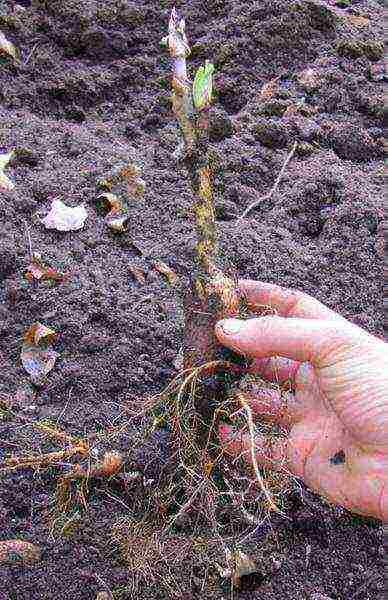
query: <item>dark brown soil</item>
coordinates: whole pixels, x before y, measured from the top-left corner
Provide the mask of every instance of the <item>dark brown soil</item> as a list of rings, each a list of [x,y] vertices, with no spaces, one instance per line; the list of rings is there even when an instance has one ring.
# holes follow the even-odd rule
[[[0,195],[0,394],[12,404],[12,411],[0,412],[0,458],[30,450],[42,452],[60,449],[58,442],[39,436],[29,423],[46,418],[71,435],[96,434],[96,452],[109,448],[123,451],[131,465],[132,437],[127,433],[107,439],[105,433],[128,420],[128,405],[159,391],[177,374],[173,364],[182,340],[182,315],[177,291],[153,267],[153,260],[162,259],[184,279],[189,270],[194,238],[190,213],[191,193],[171,154],[180,139],[169,101],[169,60],[159,47],[173,2],[152,0],[50,0],[0,1],[0,31],[21,50],[20,66],[4,60],[0,67],[0,154],[16,148],[16,156],[6,171],[17,187]],[[303,289],[374,334],[383,334],[382,285],[382,94],[381,2],[373,1],[175,0],[186,18],[188,35],[193,46],[193,69],[207,58],[215,61],[217,72],[212,140],[217,157],[215,180],[221,245],[231,267],[239,275]],[[201,584],[224,555],[219,546],[200,554],[200,533],[176,532],[166,545],[178,555],[171,559],[171,573],[155,560],[137,592],[130,592],[131,578],[112,536],[112,524],[132,514],[134,492],[117,481],[95,483],[91,488],[77,528],[53,526],[52,507],[58,470],[25,470],[0,475],[0,540],[19,538],[38,544],[43,550],[42,560],[33,567],[16,563],[0,567],[0,600],[94,599],[98,591],[110,590],[115,598],[230,598],[230,592],[215,578],[213,587]],[[378,522],[353,516],[305,491],[302,498],[295,493],[289,503],[290,522],[273,519],[272,528],[260,529],[244,546],[261,564],[273,565],[240,593],[241,598],[305,600],[374,600],[382,597],[382,528]],[[142,166],[146,189],[143,198],[131,201],[129,234],[115,235],[105,226],[103,213],[96,207],[97,180],[130,158]],[[42,388],[33,389],[19,359],[23,334],[32,322],[41,321],[60,333],[55,348],[61,356]],[[89,213],[85,228],[66,234],[45,229],[38,217],[45,214],[55,196],[71,206],[84,202]],[[30,241],[32,249],[71,275],[64,283],[31,283],[23,277],[29,262]],[[237,228],[236,219],[255,198],[269,191],[295,139],[301,143],[273,199],[261,203]],[[148,477],[152,477],[164,455],[162,434],[146,450]],[[280,76],[277,92],[267,100],[259,99],[262,85]],[[132,278],[130,266],[140,266],[147,274],[143,286]],[[298,75],[310,67],[315,70],[315,84],[308,85]],[[124,183],[115,190],[124,198]]]

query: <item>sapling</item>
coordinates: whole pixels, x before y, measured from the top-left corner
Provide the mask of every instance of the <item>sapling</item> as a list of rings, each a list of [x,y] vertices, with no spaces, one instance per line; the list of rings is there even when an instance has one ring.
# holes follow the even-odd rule
[[[208,61],[199,68],[192,83],[188,75],[186,60],[191,52],[185,30],[185,22],[173,7],[170,18],[168,33],[161,44],[168,47],[172,66],[172,107],[180,127],[182,142],[175,153],[179,165],[186,170],[193,196],[192,207],[195,219],[196,235],[196,245],[190,281],[183,294],[184,315],[183,354],[183,383],[175,398],[177,408],[174,428],[185,448],[185,452],[179,451],[184,465],[195,490],[203,477],[213,476],[218,486],[222,478],[215,468],[222,454],[217,439],[217,429],[220,417],[227,412],[226,407],[245,413],[247,407],[242,404],[233,405],[228,399],[232,387],[246,371],[238,358],[221,347],[217,341],[214,331],[216,322],[221,318],[242,316],[247,307],[235,279],[227,273],[219,251],[212,185],[212,154],[209,147],[209,129],[210,125],[214,66]],[[256,477],[270,507],[277,510],[270,493],[264,484],[252,449],[252,460]]]
[[[239,292],[234,280],[225,274],[218,249],[211,174],[211,165],[208,149],[209,110],[212,99],[212,75],[215,67],[208,61],[204,67],[200,67],[192,84],[187,74],[186,59],[190,51],[185,32],[185,21],[179,18],[174,8],[170,16],[168,43],[169,50],[172,61],[172,99],[174,112],[178,120],[182,134],[182,143],[175,155],[187,171],[193,195],[193,210],[195,217],[197,240],[191,282],[184,296],[185,321],[184,336],[184,369],[192,369],[220,359],[219,349],[214,334],[214,326],[217,320],[226,316],[234,316],[238,314],[240,301]],[[202,409],[207,405],[211,406],[214,395],[213,386],[210,382],[202,388]]]

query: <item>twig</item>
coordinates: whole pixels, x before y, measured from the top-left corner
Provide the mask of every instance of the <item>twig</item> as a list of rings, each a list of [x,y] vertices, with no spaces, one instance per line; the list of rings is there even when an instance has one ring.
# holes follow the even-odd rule
[[[241,220],[247,216],[249,212],[258,206],[262,201],[270,199],[274,194],[276,192],[279,185],[284,174],[288,164],[293,156],[297,147],[297,142],[295,141],[291,150],[287,156],[282,167],[280,172],[274,184],[269,193],[256,200],[247,207],[241,216],[237,219],[236,224],[237,226],[241,221]]]
[[[31,51],[28,55],[24,63],[24,65],[27,65],[28,62],[35,51],[38,45],[38,43],[36,43],[33,47]]]

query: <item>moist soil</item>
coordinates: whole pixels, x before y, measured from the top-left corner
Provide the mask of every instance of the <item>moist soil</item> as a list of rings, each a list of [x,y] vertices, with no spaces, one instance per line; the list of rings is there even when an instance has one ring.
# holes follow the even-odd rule
[[[120,553],[119,524],[133,515],[134,488],[127,484],[132,468],[139,468],[151,487],[164,458],[164,430],[157,432],[142,452],[133,458],[137,426],[130,409],[159,392],[177,375],[176,358],[181,344],[183,323],[179,288],[189,275],[195,240],[190,209],[192,198],[185,174],[178,171],[173,154],[180,136],[171,108],[169,59],[160,46],[173,2],[168,1],[8,0],[0,2],[0,30],[20,51],[19,63],[2,57],[0,68],[0,153],[16,151],[6,170],[16,187],[0,194],[0,389],[2,404],[0,427],[0,457],[60,450],[65,444],[36,430],[32,424],[43,420],[73,436],[93,436],[95,459],[107,449],[123,452],[126,462],[123,476],[92,482],[70,517],[55,514],[56,482],[71,461],[55,467],[1,471],[0,504],[0,540],[23,539],[41,547],[41,560],[29,565],[16,554],[0,566],[0,600],[94,599],[99,591],[113,598],[231,598],[228,584],[217,575],[216,562],[224,563],[222,544],[207,542],[207,533],[182,526],[165,539],[165,557],[161,560],[155,536],[133,534],[129,544],[147,559],[135,577]],[[302,1],[178,0],[174,3],[185,17],[192,51],[191,72],[208,58],[216,63],[215,98],[211,130],[217,215],[222,253],[234,274],[302,289],[375,335],[383,336],[382,287],[383,63],[381,1]],[[288,520],[272,518],[239,545],[260,564],[257,576],[243,582],[240,598],[307,600],[374,600],[382,597],[382,526],[377,520],[358,517],[329,504],[299,485],[286,501]],[[119,181],[113,191],[128,204],[129,232],[116,234],[105,225],[105,212],[98,203],[99,181],[130,160],[140,166],[146,186],[144,196],[127,198],[125,182]],[[59,333],[53,348],[61,355],[42,386],[33,386],[19,359],[25,330],[37,320]],[[46,229],[40,221],[56,198],[73,207],[84,202],[89,216],[82,230],[65,233]],[[31,250],[68,275],[63,282],[26,280]],[[269,192],[295,140],[299,145],[273,197],[261,201],[237,226],[236,221],[250,203]],[[179,276],[180,285],[172,285],[154,266],[161,259]],[[137,268],[144,274],[144,281],[134,278]],[[147,504],[146,490],[140,502]]]

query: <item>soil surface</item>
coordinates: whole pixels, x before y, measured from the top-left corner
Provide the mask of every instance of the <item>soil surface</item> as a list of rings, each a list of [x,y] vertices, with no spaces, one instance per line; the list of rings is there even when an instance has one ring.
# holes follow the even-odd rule
[[[39,546],[43,553],[35,564],[23,563],[17,553],[0,566],[0,600],[88,600],[105,591],[108,598],[231,598],[213,563],[225,560],[221,545],[206,545],[206,534],[183,529],[167,536],[134,530],[129,544],[145,557],[138,587],[120,551],[122,528],[132,514],[135,494],[129,477],[136,462],[131,456],[137,429],[128,408],[160,391],[177,375],[176,358],[182,339],[182,313],[178,290],[155,267],[156,260],[164,261],[184,281],[189,272],[195,238],[190,211],[191,193],[184,174],[177,171],[173,154],[180,136],[171,108],[169,58],[160,47],[173,3],[183,13],[192,49],[191,72],[208,58],[216,63],[215,98],[211,136],[215,157],[215,186],[221,247],[235,274],[303,289],[373,334],[383,336],[382,288],[383,244],[382,237],[383,165],[381,1],[184,0],[105,0],[1,0],[0,30],[20,51],[20,62],[2,57],[0,67],[0,154],[16,150],[5,171],[16,187],[0,193],[0,460],[15,455],[60,451],[67,445],[32,426],[43,421],[75,437],[94,436],[94,459],[108,449],[121,451],[127,460],[124,476],[92,482],[84,497],[78,488],[77,509],[66,516],[56,513],[56,477],[72,463],[65,460],[63,467],[2,471],[0,493],[0,540],[23,539]],[[260,528],[240,546],[261,564],[259,576],[243,585],[239,598],[267,600],[374,600],[383,596],[381,523],[332,507],[303,487],[288,500],[288,521],[273,518],[268,526]],[[140,166],[146,186],[144,196],[128,199],[129,231],[118,235],[105,225],[105,212],[97,203],[98,181],[130,160]],[[37,320],[59,333],[53,346],[60,356],[43,386],[33,386],[20,360],[24,332]],[[84,228],[73,232],[48,231],[41,222],[56,197],[71,207],[84,203],[88,214]],[[64,282],[26,280],[31,250],[68,275]],[[149,484],[163,458],[163,432],[152,438],[142,458]],[[251,202],[269,192],[295,140],[299,146],[272,198],[264,201],[236,226],[236,220]],[[120,180],[113,191],[126,200],[126,183]],[[144,282],[135,280],[136,268],[144,273]]]

